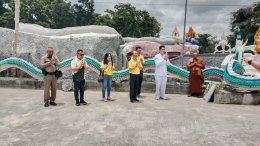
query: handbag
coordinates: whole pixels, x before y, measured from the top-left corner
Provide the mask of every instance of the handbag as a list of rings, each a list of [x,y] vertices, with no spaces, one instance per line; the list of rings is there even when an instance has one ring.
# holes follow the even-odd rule
[[[103,74],[104,76],[104,70],[100,70],[100,72],[99,76],[97,80],[100,84],[101,81],[102,83],[104,79]]]
[[[59,69],[55,71],[55,76],[57,79],[61,77],[62,77],[62,73]]]

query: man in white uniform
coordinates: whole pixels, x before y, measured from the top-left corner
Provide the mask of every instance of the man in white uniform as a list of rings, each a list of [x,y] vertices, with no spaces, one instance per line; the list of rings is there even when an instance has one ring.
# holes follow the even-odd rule
[[[167,53],[165,50],[165,46],[160,46],[159,49],[159,54],[158,54],[154,57],[155,65],[155,72],[156,90],[156,100],[162,99],[166,99],[165,95],[167,79],[167,65],[170,64]]]

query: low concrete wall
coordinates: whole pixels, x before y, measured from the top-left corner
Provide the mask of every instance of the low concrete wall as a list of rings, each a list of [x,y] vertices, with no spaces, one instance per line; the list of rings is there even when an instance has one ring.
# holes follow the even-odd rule
[[[209,53],[211,54],[199,54],[199,58],[200,56],[204,61],[206,65],[206,67],[221,67],[221,64],[224,59],[227,55],[230,55],[228,54],[215,54]],[[176,58],[172,60],[171,59],[171,63],[177,66],[182,66],[182,58],[180,57],[178,57]],[[191,58],[191,55],[184,55],[183,62],[185,63],[183,63],[185,68],[186,68],[186,64],[189,58]]]
[[[234,104],[251,105],[259,105],[260,103],[260,93],[243,93],[231,91],[224,90],[220,90],[214,94],[214,103],[219,104]]]
[[[19,88],[38,89],[43,89],[43,81],[29,78],[14,78],[4,77],[0,77],[0,87],[5,88]],[[188,84],[186,83],[181,84],[177,83],[169,82],[167,84],[166,94],[187,94],[188,90]],[[129,82],[127,81],[126,81],[118,83],[114,82],[112,84],[112,91],[123,92],[129,92]],[[155,93],[155,83],[153,82],[143,82],[142,87],[142,92],[145,93]],[[87,90],[96,90],[101,91],[102,87],[101,83],[99,83],[96,81],[91,81],[87,80],[86,82],[86,86],[85,86]],[[62,90],[62,86],[67,83],[71,81],[72,84],[72,80],[68,79],[64,80],[58,80],[57,87],[60,90]]]

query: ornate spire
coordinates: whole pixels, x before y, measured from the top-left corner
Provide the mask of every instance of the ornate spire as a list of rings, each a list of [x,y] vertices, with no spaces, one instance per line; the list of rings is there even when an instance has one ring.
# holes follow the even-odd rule
[[[226,37],[224,32],[223,31],[221,38],[221,40],[227,40],[227,37]]]
[[[178,29],[175,27],[172,33],[172,37],[180,37],[180,35]]]

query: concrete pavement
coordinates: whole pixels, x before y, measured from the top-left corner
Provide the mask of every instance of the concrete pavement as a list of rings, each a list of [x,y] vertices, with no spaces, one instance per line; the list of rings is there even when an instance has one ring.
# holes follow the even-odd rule
[[[57,100],[58,106],[45,108],[42,103],[43,90],[38,90],[18,89],[0,88],[0,146],[15,145],[21,146],[26,145],[51,145],[49,146],[64,145],[68,146],[77,145],[103,146],[101,145],[116,146],[134,145],[141,146],[170,146],[174,145],[181,146],[260,146],[260,106],[234,105],[230,105],[207,103],[202,99],[188,97],[181,95],[167,94],[170,100],[166,101],[161,100],[157,102],[154,98],[154,94],[144,93],[145,98],[141,99],[143,103],[129,103],[128,92],[112,92],[112,96],[116,101],[106,103],[101,101],[101,91],[86,91],[86,99],[90,104],[86,106],[76,107],[74,102],[73,93],[58,91],[58,95]]]

